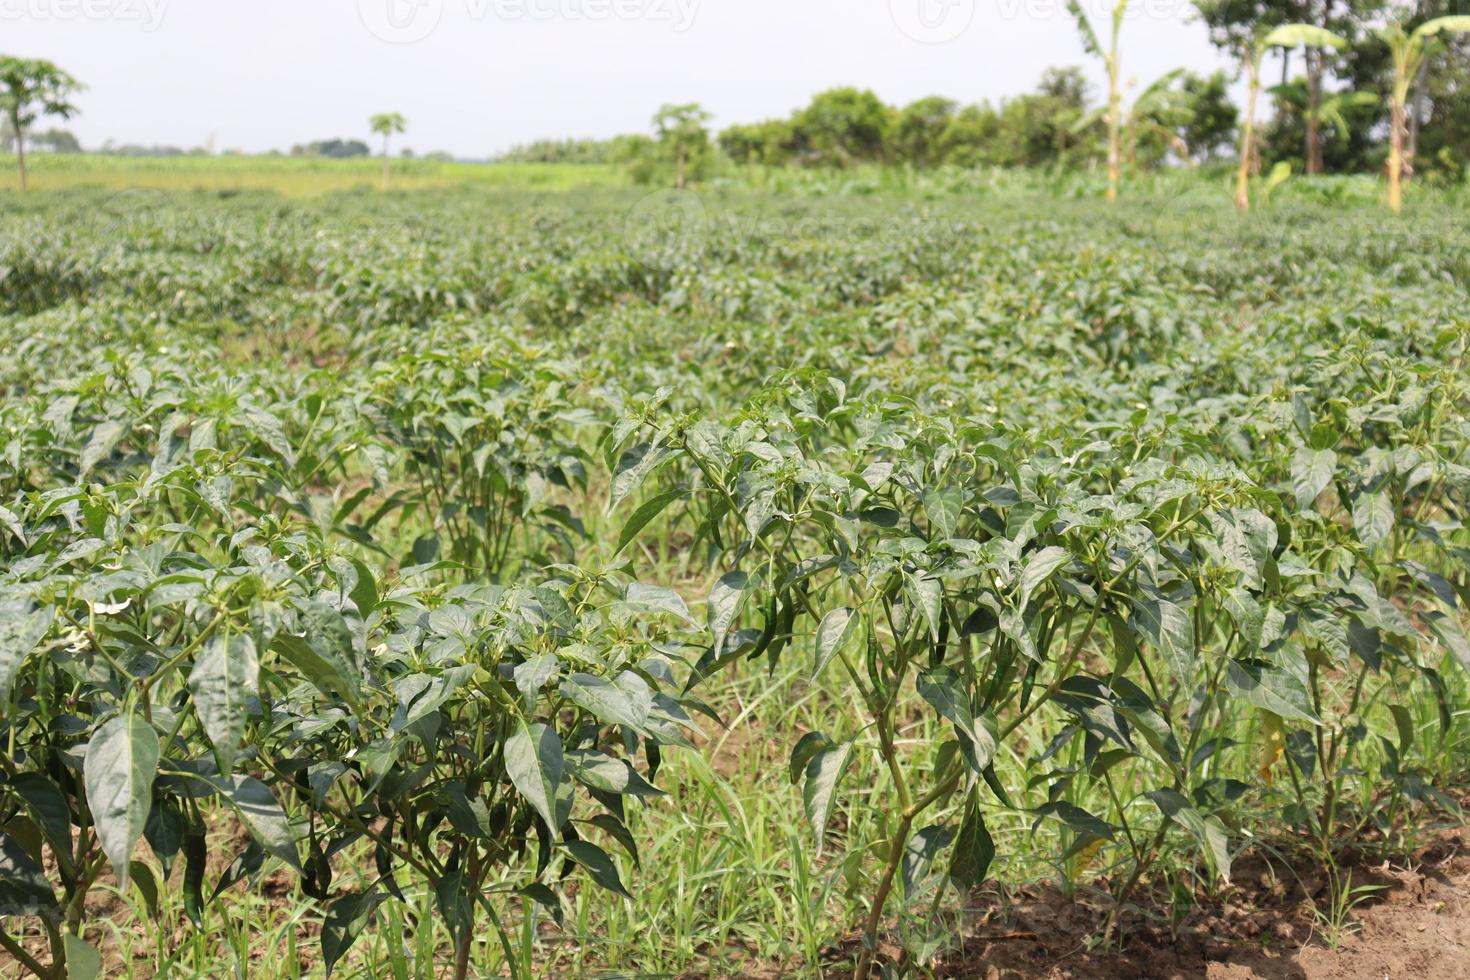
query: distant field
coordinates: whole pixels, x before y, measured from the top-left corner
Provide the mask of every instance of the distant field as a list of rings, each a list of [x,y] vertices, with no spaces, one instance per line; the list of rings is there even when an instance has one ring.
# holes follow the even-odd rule
[[[344,160],[261,156],[228,156],[155,158],[84,155],[37,154],[29,158],[31,187],[39,190],[84,186],[214,190],[224,188],[269,189],[290,197],[377,186],[381,176],[381,161],[372,158]],[[488,164],[395,159],[392,166],[393,187],[401,189],[426,189],[460,185],[517,186],[556,190],[585,186],[619,186],[628,182],[620,168],[596,165],[530,164]],[[19,186],[14,155],[0,153],[0,190],[15,190]]]

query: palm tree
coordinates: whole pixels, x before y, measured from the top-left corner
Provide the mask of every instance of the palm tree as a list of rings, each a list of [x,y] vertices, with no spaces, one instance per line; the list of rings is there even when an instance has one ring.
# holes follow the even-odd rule
[[[79,111],[69,99],[83,88],[73,77],[49,61],[0,56],[0,110],[8,120],[15,139],[20,188],[27,191],[28,181],[25,153],[26,130],[42,116],[53,116],[66,120]]]
[[[395,134],[403,134],[406,130],[406,119],[401,113],[394,112],[377,114],[370,118],[370,126],[372,133],[383,136],[383,151],[382,158],[383,162],[382,185],[384,190],[388,190],[390,175],[390,160],[389,153],[391,136]]]

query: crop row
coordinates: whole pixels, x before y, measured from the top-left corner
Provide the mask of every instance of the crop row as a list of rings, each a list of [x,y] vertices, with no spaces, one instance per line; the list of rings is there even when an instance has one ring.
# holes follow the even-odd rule
[[[655,799],[664,752],[694,747],[722,710],[705,699],[723,672],[793,661],[853,710],[790,745],[789,769],[818,855],[851,847],[870,896],[857,969],[869,971],[889,915],[940,907],[990,873],[998,812],[1057,825],[1069,874],[1103,867],[1118,910],[1169,853],[1205,877],[1227,879],[1239,850],[1264,839],[1322,858],[1393,839],[1407,820],[1458,809],[1451,792],[1463,777],[1470,437],[1461,241],[1443,227],[1396,233],[1419,252],[1385,268],[1375,232],[1350,214],[1248,224],[1231,219],[1206,243],[1143,209],[1115,221],[1078,206],[1027,226],[921,214],[867,237],[853,231],[882,207],[839,203],[732,240],[713,218],[662,243],[689,260],[649,265],[620,223],[627,200],[598,201],[549,223],[492,213],[490,230],[448,216],[478,203],[453,195],[424,202],[448,222],[421,244],[346,200],[306,206],[160,201],[121,231],[103,219],[46,226],[59,200],[6,220],[2,330],[18,355],[0,374],[0,738],[0,906],[40,929],[49,954],[0,929],[10,955],[46,977],[98,957],[84,940],[86,898],[108,875],[153,897],[175,879],[192,918],[229,884],[284,863],[325,911],[321,950],[329,969],[407,888],[431,891],[464,976],[476,930],[490,922],[510,963],[522,963],[506,915],[525,900],[561,914],[564,877],[576,870],[612,893],[637,893],[639,842],[628,808]],[[861,756],[878,760],[885,804],[871,847],[844,839],[845,775]],[[221,880],[206,882],[208,820],[225,809],[251,834]],[[340,886],[343,861],[371,864],[368,886]],[[903,733],[924,716],[944,735],[917,745]],[[724,298],[771,294],[761,316]]]

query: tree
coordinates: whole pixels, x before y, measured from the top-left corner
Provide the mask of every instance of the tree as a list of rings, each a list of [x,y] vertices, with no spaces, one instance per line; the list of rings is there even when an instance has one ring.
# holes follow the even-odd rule
[[[46,148],[50,152],[65,154],[75,154],[82,153],[83,149],[79,140],[73,133],[64,129],[54,128],[49,130],[35,133],[31,139],[33,145]]]
[[[691,162],[702,169],[709,150],[709,136],[706,125],[713,116],[696,103],[675,105],[666,103],[654,116],[653,125],[661,148],[675,163],[675,189],[684,190]]]
[[[1195,159],[1209,159],[1234,139],[1241,114],[1229,95],[1229,79],[1224,72],[1218,71],[1206,77],[1186,72],[1181,81],[1180,92],[1190,116],[1179,132]]]
[[[1303,137],[1305,173],[1318,174],[1324,170],[1323,150],[1324,146],[1323,126],[1334,124],[1324,109],[1325,102],[1336,97],[1326,92],[1326,78],[1331,67],[1332,49],[1320,46],[1308,46],[1305,50],[1306,80],[1304,105],[1299,107],[1304,125]],[[1381,0],[1294,0],[1288,5],[1296,15],[1292,19],[1330,31],[1344,38],[1351,44],[1357,38],[1357,30],[1369,14],[1381,6]],[[1337,122],[1343,122],[1340,112],[1344,104],[1340,99],[1333,104]]]
[[[1036,92],[1005,101],[1001,110],[993,162],[1008,166],[1039,166],[1066,165],[1094,158],[1100,145],[1099,122],[1079,132],[1078,122],[1086,113],[1088,98],[1086,81],[1079,67],[1051,68],[1044,72]]]
[[[1325,28],[1303,23],[1281,27],[1271,35],[1277,39],[1276,46],[1286,50],[1301,46],[1305,48],[1308,68],[1307,98],[1304,108],[1305,128],[1305,171],[1309,174],[1321,173],[1322,168],[1321,126],[1324,119],[1324,106],[1322,86],[1322,75],[1326,57],[1323,51],[1347,49],[1349,43],[1341,36]],[[1335,119],[1341,123],[1340,107],[1345,103],[1338,101],[1334,106]],[[1325,7],[1330,12],[1332,4],[1329,0]]]
[[[1302,132],[1306,132],[1309,149],[1313,133],[1321,139],[1330,128],[1334,140],[1339,146],[1345,144],[1352,130],[1348,117],[1354,110],[1381,105],[1381,97],[1371,92],[1342,91],[1329,94],[1318,92],[1314,106],[1309,81],[1299,78],[1290,83],[1272,88],[1270,93],[1291,113],[1291,119],[1298,119],[1302,122],[1298,132],[1295,127],[1278,124],[1278,135],[1287,135],[1293,140]],[[1316,150],[1317,163],[1314,171],[1311,154],[1306,155],[1307,173],[1319,173],[1324,169],[1323,156],[1326,142],[1324,137]]]
[[[1412,159],[1406,157],[1406,110],[1410,87],[1426,64],[1438,36],[1447,33],[1470,33],[1470,14],[1433,18],[1407,34],[1399,22],[1392,22],[1382,30],[1381,36],[1391,51],[1394,74],[1393,87],[1390,96],[1390,152],[1388,166],[1388,195],[1390,209],[1396,214],[1402,211],[1402,180],[1407,166],[1412,168]]]
[[[795,119],[796,138],[803,151],[811,156],[812,161],[823,165],[845,167],[861,162],[879,161],[883,158],[891,111],[872,91],[846,87],[829,90],[815,96],[809,106],[802,110]]]
[[[1120,43],[1120,35],[1129,0],[1119,0],[1113,10],[1110,44],[1106,52],[1102,47],[1090,20],[1078,0],[1067,0],[1068,8],[1077,24],[1085,51],[1103,61],[1107,72],[1109,89],[1106,107],[1108,185],[1107,197],[1109,201],[1117,200],[1121,153],[1122,105]]]
[[[303,145],[299,144],[291,146],[290,155],[296,157],[326,157],[336,159],[344,159],[371,156],[371,149],[367,144],[359,140],[326,139],[311,142]]]
[[[1186,163],[1191,160],[1191,149],[1180,133],[1192,114],[1180,91],[1172,86],[1183,74],[1183,69],[1177,69],[1164,75],[1149,86],[1134,100],[1126,115],[1125,136],[1129,166],[1138,166],[1140,145],[1148,146],[1147,155],[1151,163],[1158,163],[1170,150]]]
[[[1001,117],[991,105],[984,103],[966,106],[953,115],[941,136],[939,150],[942,160],[946,163],[967,167],[996,163],[999,136],[1001,129]]]
[[[1236,207],[1241,210],[1250,210],[1249,179],[1252,159],[1255,152],[1255,123],[1256,109],[1261,87],[1261,67],[1266,53],[1273,48],[1289,49],[1299,46],[1315,46],[1339,49],[1346,47],[1346,41],[1337,35],[1309,24],[1294,23],[1280,26],[1267,33],[1260,31],[1251,42],[1242,46],[1241,54],[1243,70],[1247,77],[1248,87],[1246,113],[1240,141],[1240,157],[1236,185]]]
[[[728,157],[738,163],[751,164],[759,163],[770,166],[788,163],[801,152],[794,121],[787,119],[776,119],[753,124],[731,126],[720,134],[717,142]]]
[[[23,192],[28,186],[25,152],[25,141],[28,128],[45,115],[67,120],[79,111],[70,99],[83,88],[76,79],[49,61],[0,56],[0,110],[7,118],[15,138],[20,187]]]
[[[752,165],[765,161],[765,133],[764,124],[734,124],[720,133],[717,140],[719,147],[731,160],[741,164]]]
[[[959,107],[953,100],[938,96],[930,96],[919,100],[905,107],[898,113],[891,140],[893,155],[918,167],[929,167],[939,162],[942,154],[942,139]]]
[[[383,137],[382,159],[383,163],[382,184],[384,190],[388,190],[390,177],[390,141],[392,135],[405,133],[406,129],[406,119],[401,113],[391,112],[373,115],[370,119],[370,128],[373,133]]]

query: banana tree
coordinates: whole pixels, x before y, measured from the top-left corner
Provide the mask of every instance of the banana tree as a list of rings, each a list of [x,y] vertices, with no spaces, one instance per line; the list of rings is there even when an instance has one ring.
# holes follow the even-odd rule
[[[1340,50],[1348,46],[1346,40],[1330,31],[1307,24],[1296,23],[1284,25],[1256,38],[1243,53],[1243,67],[1248,81],[1247,104],[1240,142],[1240,157],[1236,185],[1236,208],[1243,211],[1250,209],[1249,176],[1255,137],[1255,115],[1261,87],[1261,67],[1265,56],[1272,48],[1293,48],[1298,46],[1329,47]]]
[[[1369,92],[1346,91],[1335,93],[1319,101],[1314,110],[1307,92],[1298,83],[1275,86],[1270,91],[1280,102],[1301,113],[1310,128],[1319,133],[1326,126],[1333,130],[1335,141],[1340,144],[1346,141],[1352,129],[1344,113],[1352,109],[1378,105],[1378,96]],[[1306,159],[1307,172],[1312,174],[1311,159]]]
[[[1441,33],[1470,33],[1470,15],[1457,15],[1437,18],[1426,22],[1407,34],[1399,23],[1392,23],[1379,34],[1391,51],[1395,76],[1389,104],[1391,128],[1390,153],[1388,165],[1388,196],[1390,209],[1396,214],[1402,211],[1402,178],[1412,162],[1405,154],[1406,124],[1406,107],[1410,86],[1427,61],[1433,40]]]
[[[1119,0],[1112,13],[1112,28],[1109,48],[1104,50],[1089,18],[1078,0],[1068,0],[1067,6],[1077,24],[1084,50],[1103,61],[1107,72],[1109,89],[1106,113],[1108,140],[1107,149],[1108,171],[1108,201],[1117,200],[1121,160],[1122,100],[1120,47],[1120,35],[1129,0]]]
[[[1145,89],[1129,106],[1120,126],[1120,144],[1126,147],[1127,160],[1130,166],[1136,165],[1138,145],[1143,134],[1147,133],[1157,136],[1182,158],[1188,160],[1190,151],[1188,146],[1174,129],[1159,121],[1158,114],[1166,108],[1171,84],[1183,74],[1184,69],[1176,69],[1159,78]],[[1082,116],[1071,128],[1072,133],[1084,132],[1109,113],[1108,107],[1099,107]]]

